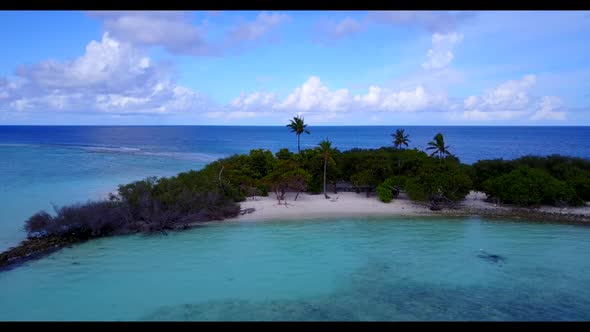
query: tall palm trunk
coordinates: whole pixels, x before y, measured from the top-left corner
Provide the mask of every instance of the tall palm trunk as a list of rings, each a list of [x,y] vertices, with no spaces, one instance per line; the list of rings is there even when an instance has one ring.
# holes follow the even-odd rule
[[[324,168],[324,193],[326,200],[328,197],[328,196],[326,192],[326,177],[327,167],[327,163],[328,159],[326,155],[325,157]]]
[[[298,153],[300,153],[300,134],[297,135],[298,141]]]

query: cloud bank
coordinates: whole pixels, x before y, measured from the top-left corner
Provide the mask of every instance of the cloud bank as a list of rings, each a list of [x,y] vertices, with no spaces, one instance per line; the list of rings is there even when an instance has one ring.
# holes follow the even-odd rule
[[[0,109],[6,111],[35,111],[46,110],[79,112],[138,113],[173,113],[196,109],[205,102],[206,98],[185,87],[175,84],[166,68],[154,63],[146,56],[129,44],[120,42],[105,33],[100,41],[92,41],[88,44],[84,55],[72,60],[61,62],[50,60],[20,67],[16,70],[14,79],[8,80],[4,79],[0,87]]]
[[[252,21],[242,21],[229,27],[223,36],[215,38],[211,37],[210,22],[206,19],[196,23],[194,13],[179,11],[95,11],[87,13],[90,16],[102,20],[104,33],[108,33],[118,40],[135,45],[148,46],[152,47],[159,46],[176,55],[204,56],[221,55],[246,45],[261,41],[264,37],[269,35],[280,25],[291,20],[290,15],[279,13],[260,12]]]

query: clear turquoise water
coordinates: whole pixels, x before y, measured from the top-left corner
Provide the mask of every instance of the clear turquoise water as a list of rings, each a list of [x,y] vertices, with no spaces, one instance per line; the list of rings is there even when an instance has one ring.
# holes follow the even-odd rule
[[[181,158],[147,155],[139,156],[127,153],[98,152],[75,148],[57,146],[29,145],[0,145],[0,201],[2,205],[0,209],[0,251],[16,244],[25,237],[22,227],[26,219],[39,210],[53,211],[52,204],[63,205],[107,196],[108,192],[116,190],[118,185],[141,179],[151,175],[168,176],[191,169],[198,169],[213,159],[203,157]]]
[[[284,126],[268,127],[234,126],[0,126],[0,204],[0,251],[14,245],[24,238],[23,221],[40,209],[52,210],[52,204],[62,205],[103,197],[120,184],[142,179],[148,176],[170,176],[182,171],[201,168],[204,164],[235,153],[247,153],[250,149],[265,148],[275,152],[284,147],[296,151],[296,138]],[[590,158],[587,143],[590,139],[590,127],[486,127],[404,126],[411,139],[410,148],[423,149],[436,133],[443,132],[451,151],[467,163],[489,158],[514,158],[528,154],[544,154],[560,153],[566,155]],[[302,135],[302,148],[314,147],[322,139],[329,138],[338,149],[345,150],[356,147],[373,148],[391,145],[391,134],[398,126],[369,126],[319,127],[310,125],[311,135]]]
[[[210,224],[193,230],[161,236],[134,236],[100,239],[60,251],[48,257],[0,274],[0,320],[586,320],[590,319],[590,240],[590,227],[503,221],[486,221],[475,218],[437,219],[417,218],[362,218],[348,219]],[[479,249],[504,256],[507,260],[496,263],[477,257]]]
[[[323,320],[481,320],[588,320],[590,316],[590,262],[590,228],[564,225],[436,219],[353,219],[349,220],[281,222],[212,225],[164,237],[131,236],[103,239],[66,249],[13,270],[0,273],[0,320]],[[51,204],[63,205],[103,197],[121,184],[151,176],[167,176],[191,169],[198,169],[217,158],[262,147],[274,151],[286,146],[295,151],[296,138],[283,127],[86,127],[0,126],[0,251],[15,245],[25,237],[22,226],[25,219],[42,208],[51,211]],[[527,154],[561,153],[590,159],[590,127],[407,127],[414,147],[422,148],[439,130],[462,161],[470,163],[482,158],[512,158]],[[389,145],[394,127],[311,127],[312,135],[302,137],[302,147],[311,147],[327,136],[342,151],[354,147],[374,148]],[[508,257],[505,263],[494,264],[477,257],[479,248]]]

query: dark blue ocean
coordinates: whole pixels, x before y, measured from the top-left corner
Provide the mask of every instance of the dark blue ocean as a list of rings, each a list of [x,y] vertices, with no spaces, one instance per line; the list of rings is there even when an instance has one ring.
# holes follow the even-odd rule
[[[220,126],[0,126],[0,143],[4,146],[11,144],[31,145],[46,149],[58,147],[64,148],[79,149],[87,152],[129,154],[151,157],[167,157],[173,159],[209,160],[234,153],[242,153],[254,148],[263,148],[275,151],[283,147],[293,150],[297,148],[295,136],[284,127]],[[528,127],[404,126],[411,139],[410,148],[423,149],[436,133],[443,133],[450,150],[464,162],[472,163],[480,159],[499,158],[514,158],[528,154],[546,155],[555,153],[586,158],[590,157],[590,127]],[[311,135],[302,135],[302,148],[314,147],[322,139],[329,138],[339,150],[347,150],[355,147],[372,148],[392,145],[391,133],[399,127],[389,126],[357,126],[315,127],[311,126]]]
[[[129,236],[102,239],[69,248],[0,275],[0,320],[350,320],[590,320],[590,259],[590,227],[570,225],[486,220],[479,218],[350,218],[334,220],[312,220],[218,224],[164,237]],[[14,245],[25,237],[22,227],[24,220],[39,209],[104,197],[118,185],[150,176],[167,176],[191,169],[197,169],[218,158],[259,148],[276,151],[283,146],[296,151],[296,136],[283,127],[198,126],[0,126],[0,251]],[[413,146],[422,150],[437,132],[443,133],[451,152],[468,164],[481,159],[557,154],[590,158],[590,127],[444,127],[404,126]],[[310,127],[311,135],[302,135],[302,148],[314,147],[321,139],[329,138],[338,149],[390,147],[395,127]],[[480,248],[508,257],[504,264],[491,264],[475,256]]]

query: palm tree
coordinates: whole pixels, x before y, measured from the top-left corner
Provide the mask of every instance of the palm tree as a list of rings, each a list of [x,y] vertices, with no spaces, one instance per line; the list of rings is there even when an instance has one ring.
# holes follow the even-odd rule
[[[291,132],[295,132],[297,136],[298,144],[298,151],[300,154],[300,135],[303,133],[310,134],[310,132],[306,129],[307,125],[303,123],[305,122],[304,121],[303,117],[296,116],[291,120],[290,124],[286,125],[291,129]]]
[[[451,154],[448,150],[449,146],[445,146],[444,138],[442,134],[438,132],[434,137],[433,141],[430,141],[426,150],[435,150],[430,154],[430,158],[438,153],[438,157],[442,159],[445,155],[451,155]]]
[[[407,148],[409,141],[410,143],[409,136],[410,135],[403,135],[405,134],[404,129],[397,129],[395,133],[391,135],[394,139],[393,143],[395,148],[401,150],[404,144]],[[401,174],[401,156],[398,156],[398,170]]]
[[[404,129],[397,129],[395,133],[395,134],[390,135],[395,139],[393,143],[395,148],[397,149],[401,149],[404,144],[407,148],[409,141],[410,143],[409,136],[410,135],[404,135]]]
[[[324,157],[324,172],[323,183],[324,195],[327,200],[329,197],[326,192],[326,183],[327,167],[328,161],[331,157],[331,154],[333,150],[332,147],[332,142],[331,142],[327,139],[325,139],[318,144],[319,146],[319,151]]]

